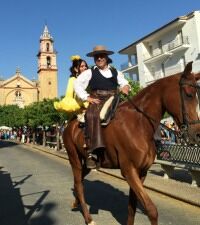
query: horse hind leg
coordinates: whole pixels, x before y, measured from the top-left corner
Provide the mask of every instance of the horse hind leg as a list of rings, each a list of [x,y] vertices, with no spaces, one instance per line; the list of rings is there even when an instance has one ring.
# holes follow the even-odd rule
[[[125,177],[130,187],[133,191],[135,194],[138,200],[140,201],[144,208],[151,223],[151,225],[158,225],[158,214],[156,206],[154,204],[148,195],[144,188],[141,180],[137,172],[134,168],[133,168],[129,170],[128,174],[125,174]],[[129,207],[128,215],[127,225],[133,225],[134,219],[134,214],[133,214],[135,206],[133,202],[132,205],[130,203],[129,206],[130,207],[132,206],[132,210],[131,211]]]
[[[84,192],[83,181],[84,177],[90,172],[88,170],[86,171],[82,164],[82,161],[78,155],[75,146],[70,146],[71,151],[72,151],[73,148],[73,154],[70,154],[71,152],[68,152],[68,155],[72,169],[73,174],[74,178],[74,188],[75,200],[73,204],[71,205],[74,207],[78,207],[79,203],[82,209],[83,216],[85,220],[86,224],[91,225],[95,225],[95,223],[92,218],[89,212],[85,199]]]
[[[74,186],[73,193],[74,191],[75,200],[72,202],[71,207],[73,209],[75,209],[79,207],[80,205],[80,201],[78,197],[77,196],[75,189],[75,188]],[[90,173],[91,169],[89,169],[84,165],[86,164],[82,165],[82,183],[85,177],[86,176]],[[82,161],[82,159],[79,160]]]

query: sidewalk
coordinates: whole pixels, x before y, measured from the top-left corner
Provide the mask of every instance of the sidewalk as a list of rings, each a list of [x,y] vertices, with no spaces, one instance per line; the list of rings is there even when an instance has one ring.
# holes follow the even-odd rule
[[[180,169],[176,169],[174,173],[174,179],[164,179],[163,177],[164,173],[160,165],[158,164],[153,164],[151,168],[149,169],[144,185],[147,188],[169,196],[174,198],[191,204],[200,207],[200,188],[198,187],[192,187],[190,177],[186,170]],[[68,160],[67,153],[64,151],[56,151],[49,148],[36,145],[28,144],[24,144],[30,147],[49,154],[55,155],[64,159]],[[101,168],[97,171],[122,179],[124,179],[121,175],[120,170],[118,169],[105,169]]]

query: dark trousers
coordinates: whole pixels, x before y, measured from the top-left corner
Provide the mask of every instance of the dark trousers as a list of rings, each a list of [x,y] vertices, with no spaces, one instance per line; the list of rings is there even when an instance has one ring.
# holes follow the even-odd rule
[[[94,91],[91,93],[91,97],[97,98],[100,99],[101,102],[98,104],[90,104],[86,111],[85,119],[86,123],[86,127],[85,131],[86,137],[86,144],[88,148],[88,153],[92,152],[97,149],[101,148],[105,148],[105,144],[102,132],[102,130],[100,118],[100,112],[104,104],[109,98],[110,97],[116,93],[116,91],[108,91],[100,90],[98,91]]]

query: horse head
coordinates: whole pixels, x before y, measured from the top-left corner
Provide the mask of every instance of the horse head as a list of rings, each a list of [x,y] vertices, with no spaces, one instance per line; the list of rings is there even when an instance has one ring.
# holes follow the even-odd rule
[[[186,66],[183,72],[178,80],[174,83],[168,84],[176,87],[170,91],[168,98],[172,100],[170,104],[169,101],[166,109],[174,118],[182,133],[183,137],[187,143],[194,144],[200,144],[200,122],[199,118],[200,114],[199,105],[199,94],[200,86],[197,82],[200,78],[200,74],[196,74],[192,73],[192,62],[189,62]]]

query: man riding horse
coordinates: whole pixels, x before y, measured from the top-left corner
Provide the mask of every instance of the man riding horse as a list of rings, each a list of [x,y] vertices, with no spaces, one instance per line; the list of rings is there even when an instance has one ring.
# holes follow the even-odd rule
[[[94,151],[105,148],[105,145],[101,130],[100,118],[99,114],[104,104],[109,98],[117,93],[118,85],[121,92],[127,95],[130,89],[128,82],[124,77],[124,75],[108,64],[112,63],[112,61],[108,56],[114,53],[113,51],[109,51],[104,46],[100,46],[100,45],[93,48],[93,51],[87,54],[88,57],[94,57],[95,66],[85,71],[79,76],[75,82],[74,87],[75,92],[80,99],[84,101],[88,101],[90,103],[85,115],[86,125],[85,129],[87,152],[88,156],[86,162],[87,168],[91,169],[96,168],[97,157],[94,153]]]
[[[158,213],[157,208],[151,199],[144,187],[144,183],[148,170],[154,162],[156,155],[156,147],[154,139],[154,134],[165,112],[169,113],[183,133],[183,137],[187,142],[200,145],[200,141],[199,104],[199,99],[197,94],[199,87],[196,82],[200,77],[200,73],[196,74],[192,73],[192,61],[186,65],[183,72],[162,78],[142,89],[138,94],[126,101],[120,104],[115,112],[115,116],[108,126],[102,129],[106,146],[106,150],[100,160],[100,166],[103,168],[120,169],[121,173],[125,179],[129,187],[129,195],[127,217],[127,225],[134,225],[137,203],[140,202],[144,209],[149,219],[151,225],[158,225]],[[92,225],[96,224],[93,219],[88,208],[84,193],[84,178],[91,170],[85,166],[86,154],[84,147],[84,138],[83,133],[79,126],[79,122],[75,119],[70,121],[63,133],[63,140],[70,162],[74,178],[74,201],[72,205],[73,209],[77,208],[80,204],[86,225]],[[91,80],[92,74],[92,69],[90,73],[88,80]]]

